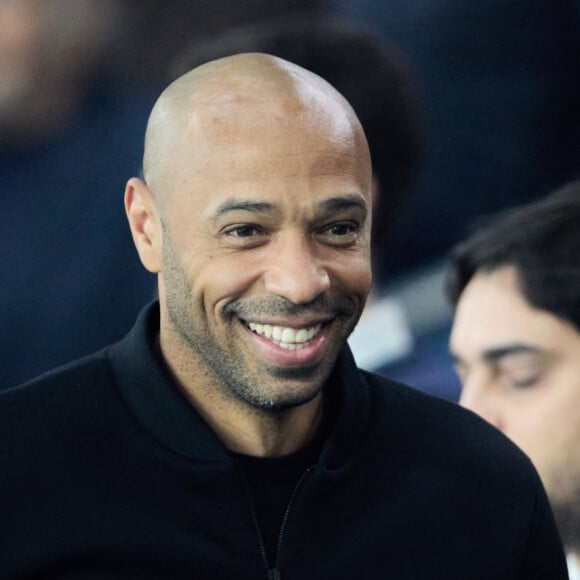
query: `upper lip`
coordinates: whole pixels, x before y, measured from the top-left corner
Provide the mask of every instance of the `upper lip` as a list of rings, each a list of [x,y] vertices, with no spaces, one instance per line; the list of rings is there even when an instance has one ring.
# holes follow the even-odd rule
[[[244,323],[253,323],[257,324],[291,328],[299,329],[312,327],[320,324],[321,325],[331,321],[334,317],[326,317],[328,318],[308,319],[276,320],[269,320],[265,321],[256,319],[252,319],[246,318],[242,319]]]

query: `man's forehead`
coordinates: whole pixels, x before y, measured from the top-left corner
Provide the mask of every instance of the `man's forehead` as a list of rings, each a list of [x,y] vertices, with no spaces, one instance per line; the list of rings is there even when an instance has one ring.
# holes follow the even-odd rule
[[[188,117],[180,139],[181,143],[177,155],[189,158],[183,162],[190,174],[222,176],[229,179],[258,181],[272,179],[299,177],[307,172],[310,177],[333,175],[349,176],[360,171],[359,164],[366,159],[367,150],[364,136],[344,109],[298,106],[290,111],[283,101],[265,103],[242,96],[212,103],[200,108],[194,106]]]
[[[450,338],[450,349],[458,354],[469,353],[473,356],[482,356],[486,353],[500,353],[515,346],[524,346],[546,352],[559,347],[567,341],[572,341],[577,335],[571,325],[545,310],[530,305],[519,288],[516,269],[511,265],[492,271],[477,274],[468,285],[459,300]]]
[[[233,56],[195,69],[171,85],[156,104],[148,127],[144,164],[146,181],[164,181],[173,189],[176,174],[192,176],[224,171],[233,179],[264,179],[294,177],[305,171],[294,159],[308,157],[313,167],[309,171],[313,175],[361,173],[360,163],[370,163],[365,137],[353,111],[345,100],[327,83],[315,75],[290,63],[265,55],[258,54]]]

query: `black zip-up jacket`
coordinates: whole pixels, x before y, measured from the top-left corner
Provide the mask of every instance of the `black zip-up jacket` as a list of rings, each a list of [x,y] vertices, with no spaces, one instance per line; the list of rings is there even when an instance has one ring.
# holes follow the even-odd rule
[[[153,346],[158,329],[158,308],[154,305],[144,311],[131,333],[120,343],[0,395],[0,580],[72,579],[175,580],[195,579],[232,580],[388,579],[443,580],[558,580],[567,578],[564,556],[542,486],[528,459],[498,432],[467,411],[357,369],[345,347],[326,388],[336,410],[318,461],[307,469],[294,490],[284,518],[274,561],[267,562],[259,541],[244,479],[233,458],[179,391],[155,355]]]

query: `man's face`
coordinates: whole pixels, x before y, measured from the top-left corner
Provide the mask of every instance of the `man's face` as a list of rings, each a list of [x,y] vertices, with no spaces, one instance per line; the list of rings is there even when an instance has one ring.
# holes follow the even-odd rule
[[[560,522],[563,537],[571,536],[577,541],[580,531],[580,334],[574,326],[545,311],[530,306],[518,289],[515,267],[502,267],[490,273],[479,273],[474,276],[463,292],[458,303],[450,340],[450,347],[463,387],[460,404],[476,412],[505,433],[529,456],[539,472]]]
[[[309,401],[320,392],[341,347],[360,316],[371,281],[369,248],[370,226],[370,166],[363,138],[348,124],[303,113],[291,117],[281,114],[275,123],[245,111],[239,119],[224,118],[218,113],[193,120],[196,133],[205,136],[190,149],[191,161],[160,212],[163,225],[163,264],[160,280],[160,297],[166,316],[168,333],[181,348],[183,365],[203,370],[205,387],[259,409],[289,408]]]

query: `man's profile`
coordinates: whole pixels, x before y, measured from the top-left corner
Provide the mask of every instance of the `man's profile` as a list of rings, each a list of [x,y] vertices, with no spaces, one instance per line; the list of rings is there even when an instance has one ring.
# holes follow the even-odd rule
[[[515,208],[495,218],[455,249],[449,273],[449,295],[455,307],[455,317],[450,340],[450,347],[462,385],[461,404],[479,414],[506,434],[526,452],[538,470],[552,504],[563,540],[572,561],[580,552],[580,255],[580,182],[574,182],[538,202]]]
[[[411,579],[565,579],[565,560],[545,494],[531,463],[515,446],[473,414],[356,368],[345,342],[364,305],[370,284],[371,162],[364,134],[350,104],[323,79],[287,61],[263,54],[241,54],[205,64],[174,81],[156,102],[147,128],[143,179],[130,178],[125,195],[126,214],[141,261],[159,279],[159,301],[147,306],[126,338],[111,347],[0,395],[0,455],[4,472],[0,482],[0,556],[3,578],[244,579],[384,578]]]

